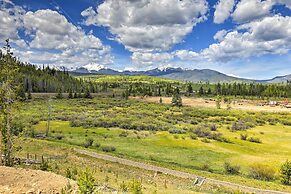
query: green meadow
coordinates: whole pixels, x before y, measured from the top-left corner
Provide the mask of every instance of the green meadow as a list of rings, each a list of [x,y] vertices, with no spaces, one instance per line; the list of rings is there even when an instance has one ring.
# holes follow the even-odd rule
[[[282,185],[279,178],[279,169],[282,163],[291,158],[291,113],[285,113],[246,112],[246,111],[210,109],[204,108],[174,107],[170,105],[149,103],[130,100],[124,100],[117,98],[95,98],[93,99],[60,99],[51,101],[52,108],[49,138],[45,140],[57,144],[86,149],[149,163],[193,173],[199,175],[261,188],[291,191],[291,187]],[[34,135],[45,132],[47,128],[48,110],[48,101],[44,99],[38,99],[24,103],[19,112],[16,125],[21,125],[22,120],[30,121],[31,125],[22,127]],[[261,165],[275,172],[270,180],[258,180],[252,177],[250,170],[253,165]],[[226,162],[240,167],[239,173],[235,174],[226,173],[224,166]],[[107,151],[108,147],[113,147],[115,151]],[[241,136],[248,137],[243,141]]]

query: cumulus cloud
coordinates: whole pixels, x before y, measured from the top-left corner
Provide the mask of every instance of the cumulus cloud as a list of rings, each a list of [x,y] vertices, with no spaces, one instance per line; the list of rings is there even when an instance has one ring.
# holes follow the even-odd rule
[[[122,0],[118,1],[112,0],[105,0],[102,4],[98,6],[96,11],[91,7],[85,10],[80,14],[86,18],[85,23],[88,25],[92,24],[102,26],[108,27],[111,33],[116,36],[115,39],[122,44],[129,50],[135,52],[164,51],[169,49],[174,45],[181,42],[184,37],[192,31],[192,29],[196,24],[205,20],[208,9],[207,1],[203,0],[162,0],[158,1],[154,0],[144,0],[140,1],[132,0]]]
[[[175,51],[174,55],[180,59],[183,60],[192,60],[192,61],[200,59],[199,58],[199,53],[193,52],[195,51],[187,50],[178,50],[176,51]]]
[[[275,2],[272,0],[263,0],[265,1],[257,0],[241,0],[236,6],[236,7],[232,15],[232,18],[238,23],[242,23],[251,21],[256,19],[261,18],[268,15],[269,14],[271,9]]]
[[[103,45],[99,38],[90,33],[86,33],[81,28],[70,23],[64,16],[57,12],[49,9],[26,12],[23,8],[6,2],[0,9],[0,38],[4,39],[9,38],[19,47],[16,49],[15,53],[21,60],[38,64],[53,64],[57,66],[61,66],[74,67],[86,65],[91,63],[103,65],[108,65],[113,63],[113,58],[111,55],[111,47]],[[19,35],[20,30],[24,31],[26,43]]]
[[[134,52],[131,57],[132,60],[134,64],[139,65],[144,65],[163,64],[168,62],[173,59],[174,56],[170,53],[164,52],[154,53],[148,52],[150,53],[138,52]]]
[[[235,4],[235,1],[233,0],[219,0],[215,7],[214,18],[214,23],[215,23],[219,24],[224,22],[230,15],[232,11]]]
[[[238,26],[238,29],[227,33],[224,32],[224,36],[219,36],[219,42],[211,45],[207,48],[202,51],[201,54],[203,57],[213,61],[228,61],[232,59],[236,59],[245,58],[252,56],[259,56],[265,54],[284,54],[288,53],[291,49],[291,17],[287,16],[286,17],[278,15],[266,17],[261,20],[257,20],[249,23]]]
[[[25,12],[22,8],[18,6],[14,6],[14,4],[10,1],[6,0],[1,4],[0,9],[0,39],[3,40],[9,38],[12,40],[16,41],[20,44],[23,45],[24,42],[20,40],[18,33],[18,28],[20,28],[22,24],[22,17]]]

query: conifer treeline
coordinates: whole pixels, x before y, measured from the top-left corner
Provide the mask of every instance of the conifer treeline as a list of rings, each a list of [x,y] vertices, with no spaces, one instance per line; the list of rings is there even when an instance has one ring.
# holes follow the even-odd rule
[[[149,83],[129,83],[115,83],[105,82],[99,83],[94,81],[94,79],[84,79],[71,76],[68,71],[61,71],[48,67],[50,66],[40,68],[33,65],[21,62],[15,59],[15,63],[19,68],[19,76],[15,79],[20,80],[22,86],[19,91],[20,97],[26,93],[38,92],[43,93],[90,93],[107,92],[119,89],[123,92],[123,96],[136,95],[161,96],[171,96],[175,93],[175,89],[179,88],[180,94],[185,95],[212,96],[216,95],[227,96],[243,96],[266,97],[276,97],[291,98],[291,81],[287,81],[286,83],[274,84],[250,83],[216,83],[218,84],[200,83],[170,82],[164,81]],[[4,56],[0,51],[0,59],[3,63]]]

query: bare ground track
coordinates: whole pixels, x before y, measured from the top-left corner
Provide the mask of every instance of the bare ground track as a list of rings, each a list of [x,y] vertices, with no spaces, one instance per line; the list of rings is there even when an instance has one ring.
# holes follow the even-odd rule
[[[193,179],[193,183],[198,185],[202,185],[204,183],[208,183],[216,185],[222,186],[236,190],[240,190],[240,191],[253,193],[264,194],[286,194],[286,192],[277,191],[261,189],[242,185],[234,183],[208,178],[203,177],[193,174],[175,170],[170,169],[152,165],[140,162],[138,162],[131,160],[121,158],[104,154],[100,154],[98,153],[85,150],[77,149],[73,149],[78,153],[83,154],[91,157],[121,164],[147,170],[170,175],[181,178],[189,179]]]

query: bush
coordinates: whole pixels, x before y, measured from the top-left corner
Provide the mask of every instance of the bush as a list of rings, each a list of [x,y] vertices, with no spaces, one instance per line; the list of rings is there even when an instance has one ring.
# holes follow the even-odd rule
[[[245,130],[250,128],[252,127],[245,122],[241,120],[237,120],[239,121],[234,122],[231,127],[232,130],[234,131],[241,130]]]
[[[46,171],[50,168],[49,167],[48,161],[45,161],[43,155],[41,159],[40,170],[45,171]]]
[[[243,140],[247,140],[248,136],[247,134],[240,134],[240,139]]]
[[[96,142],[96,144],[95,142],[93,146],[96,148],[98,148],[102,145],[100,143]]]
[[[192,140],[196,140],[198,137],[196,134],[192,133],[189,134],[189,135]]]
[[[126,131],[122,131],[119,135],[119,137],[127,137],[128,136],[128,132]]]
[[[93,145],[94,140],[92,138],[88,138],[84,144],[82,145],[86,148],[87,148]]]
[[[201,140],[202,142],[207,143],[211,143],[209,142],[211,141],[206,138],[205,138]]]
[[[280,169],[280,172],[281,182],[286,185],[291,185],[291,161],[288,161],[288,160],[283,164],[282,165]]]
[[[203,164],[201,168],[201,170],[210,172],[214,172],[213,171],[210,167],[209,164]]]
[[[271,168],[265,165],[260,164],[256,164],[252,166],[251,165],[249,173],[250,177],[251,177],[255,179],[268,181],[273,180],[275,176],[275,172],[274,169]]]
[[[142,194],[142,186],[141,181],[139,181],[135,179],[133,179],[132,183],[130,185],[130,191],[134,194]]]
[[[200,126],[199,126],[194,129],[194,133],[199,137],[203,137],[207,138],[211,136],[211,132],[209,130],[205,129]]]
[[[255,137],[250,137],[248,140],[248,141],[256,143],[262,143],[260,139]]]
[[[217,128],[216,124],[212,124],[211,126],[210,124],[210,130],[212,131],[216,131],[217,129]]]
[[[180,129],[176,128],[175,129],[171,129],[170,128],[169,133],[174,134],[185,134],[186,133],[185,130]]]
[[[102,151],[107,152],[112,152],[116,150],[116,148],[112,146],[102,146],[101,149]]]
[[[79,190],[80,194],[85,194],[94,193],[95,189],[95,179],[92,174],[87,170],[89,169],[86,169],[86,170],[82,172],[78,178],[78,179],[77,183],[78,181]]]
[[[236,165],[232,165],[228,162],[225,162],[224,165],[224,169],[227,174],[239,174],[240,172],[240,166]]]

